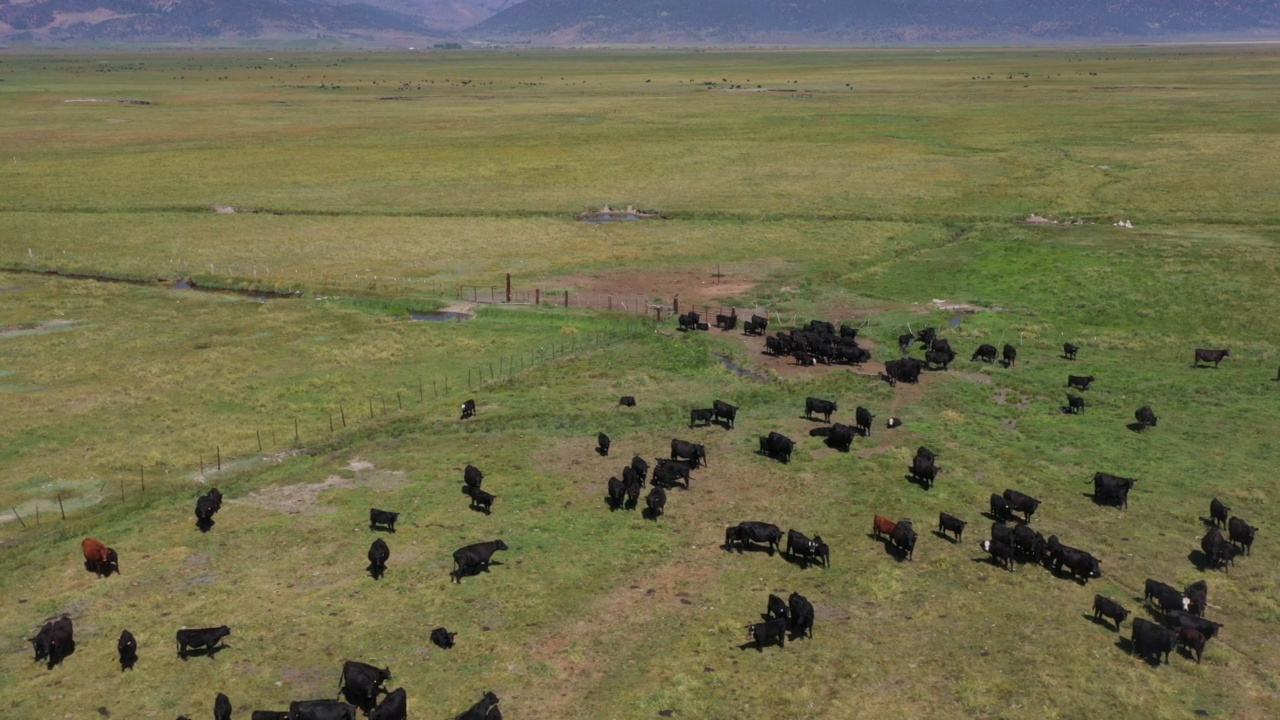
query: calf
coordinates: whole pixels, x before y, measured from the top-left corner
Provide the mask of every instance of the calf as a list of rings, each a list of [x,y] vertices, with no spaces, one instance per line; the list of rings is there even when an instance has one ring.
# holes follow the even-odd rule
[[[469,463],[464,469],[464,484],[469,487],[480,488],[484,477],[483,471]]]
[[[752,314],[751,322],[754,326],[757,333],[760,334],[767,331],[769,322],[767,318]]]
[[[1007,343],[1003,345],[1002,357],[1005,367],[1013,367],[1016,363],[1017,351],[1015,347]]]
[[[913,558],[914,547],[917,540],[917,535],[909,519],[902,519],[896,523],[896,526],[890,537],[895,547],[902,553],[906,560],[911,561]]]
[[[635,454],[630,462],[630,466],[639,476],[642,482],[647,478],[649,467],[647,461]]]
[[[343,665],[339,688],[339,692],[348,702],[366,713],[376,704],[378,695],[388,693],[384,686],[385,681],[391,679],[389,668],[381,668],[362,662],[346,660]]]
[[[1223,625],[1197,616],[1191,612],[1175,609],[1165,613],[1165,624],[1172,629],[1183,627],[1193,629],[1200,633],[1207,639],[1211,639],[1217,636]]]
[[[619,406],[630,407],[636,407],[636,400],[634,396],[622,396],[619,401]]]
[[[1204,610],[1207,605],[1207,598],[1208,590],[1207,583],[1203,578],[1185,588],[1183,592],[1189,602],[1187,610],[1198,616],[1203,616]]]
[[[222,639],[231,634],[231,629],[226,625],[214,628],[190,629],[181,629],[176,632],[176,643],[178,655],[181,659],[186,660],[188,649],[204,648],[211,659],[215,652],[215,648],[221,643]]]
[[[722,314],[716,314],[715,319],[715,323],[717,327],[723,330],[731,330],[736,328],[738,320],[735,310],[732,314],[728,315]]]
[[[611,511],[622,508],[625,498],[626,485],[616,477],[610,477],[607,486],[608,499]]]
[[[768,436],[759,437],[760,452],[764,455],[776,459],[785,464],[789,462],[795,443],[789,438],[776,432],[770,432]]]
[[[995,346],[990,344],[983,344],[972,354],[971,361],[975,361],[981,359],[990,363],[995,361],[998,352]]]
[[[1181,627],[1174,632],[1176,638],[1181,645],[1190,652],[1194,652],[1197,664],[1200,664],[1207,639],[1203,634],[1193,628]]]
[[[875,515],[873,519],[872,534],[875,539],[880,539],[886,536],[891,536],[896,527],[896,523],[883,516]]]
[[[122,631],[117,643],[117,650],[122,671],[132,669],[138,660],[136,639],[128,629]]]
[[[792,529],[787,532],[786,554],[794,560],[799,560],[805,568],[813,559],[817,543],[798,531]]]
[[[917,337],[922,348],[926,348],[931,347],[937,336],[936,328],[932,327],[926,327],[917,333]]]
[[[499,699],[492,691],[484,693],[483,698],[465,712],[457,716],[455,720],[500,720],[501,714],[498,707]]]
[[[91,569],[100,577],[109,576],[112,571],[112,551],[104,544],[93,538],[85,538],[82,542],[82,550],[87,566]],[[115,566],[118,572],[118,559]]]
[[[684,459],[688,460],[692,468],[697,468],[701,465],[707,465],[706,449],[703,445],[676,439],[672,439],[670,447],[671,453],[670,459],[674,461],[680,459]]]
[[[1228,524],[1228,530],[1231,543],[1239,546],[1245,555],[1251,554],[1251,546],[1254,540],[1257,528],[1250,525],[1241,518],[1232,516]]]
[[[836,402],[812,397],[807,397],[805,403],[805,415],[807,419],[812,419],[814,413],[822,414],[825,422],[830,423],[830,418],[832,413],[837,411],[838,407]]]
[[[726,529],[726,549],[732,549],[736,546],[740,553],[746,548],[748,542],[755,543],[761,543],[767,545],[769,556],[773,555],[775,551],[781,552],[780,544],[783,536],[782,531],[776,525],[757,521],[745,521]]]
[[[1211,500],[1210,507],[1210,518],[1212,523],[1215,527],[1221,525],[1222,528],[1227,528],[1230,508],[1221,503],[1216,497]]]
[[[831,563],[829,547],[820,535],[815,535],[813,538],[814,545],[813,556],[824,568],[829,568]]]
[[[312,700],[308,701],[291,701],[288,716],[289,720],[355,720],[357,716],[357,708],[351,705],[333,700]]]
[[[747,625],[747,636],[748,642],[754,642],[758,651],[762,652],[765,645],[777,642],[781,649],[785,647],[787,627],[788,623],[786,619],[775,619],[764,622]]]
[[[220,692],[216,696],[214,704],[214,720],[231,720],[232,708],[229,698],[224,694]]]
[[[870,437],[872,426],[875,417],[869,410],[862,406],[858,406],[855,411],[855,426],[864,437]]]
[[[1141,618],[1134,618],[1132,625],[1132,647],[1131,654],[1138,654],[1144,657],[1154,656],[1158,663],[1161,653],[1167,665],[1169,653],[1174,650],[1176,643],[1176,638],[1174,633],[1156,624]]]
[[[626,497],[624,504],[625,509],[633,510],[638,506],[639,497],[643,487],[643,482],[630,482],[625,484],[624,490]]]
[[[197,520],[197,526],[202,532],[206,532],[211,528],[214,523],[213,518],[215,511],[215,502],[208,494],[198,497],[195,513]]]
[[[955,535],[954,542],[958,543],[962,541],[962,536],[966,522],[944,512],[940,512],[938,532],[945,536],[948,531]]]
[[[645,485],[643,477],[630,466],[624,466],[622,473],[622,483],[624,486],[634,484],[641,486]]]
[[[1233,563],[1234,559],[1240,552],[1239,548],[1225,539],[1217,527],[1213,527],[1202,539],[1201,548],[1207,559],[1207,567],[1211,568],[1222,567],[1226,570],[1227,566]]]
[[[901,353],[906,354],[913,343],[914,343],[915,337],[913,333],[900,334],[898,338],[898,344]]]
[[[1063,348],[1063,354],[1066,359],[1074,360],[1076,359],[1079,348],[1078,346],[1070,343],[1064,343]]]
[[[449,632],[445,627],[437,627],[431,631],[430,640],[433,644],[442,649],[452,649],[455,645],[455,640],[457,633]]]
[[[611,444],[611,440],[607,434],[600,432],[597,437],[597,452],[602,456],[608,457],[608,455]]]
[[[1041,501],[1028,495],[1010,489],[1006,489],[1003,494],[1003,498],[1007,501],[1013,510],[1024,514],[1024,521],[1029,524],[1031,516],[1035,513]]]
[[[479,488],[468,487],[464,487],[462,491],[471,498],[470,505],[470,509],[480,509],[487,515],[491,514],[491,509],[495,496]]]
[[[766,620],[781,619],[785,621],[789,619],[789,609],[788,604],[776,595],[770,594],[767,601],[767,609],[764,617]]]
[[[389,548],[385,541],[381,538],[377,538],[372,543],[367,553],[367,557],[370,564],[368,569],[370,573],[375,580],[379,579],[385,573],[386,567],[386,563],[389,558],[390,553]]]
[[[991,541],[1014,545],[1014,534],[1011,528],[1002,522],[994,522],[991,527]]]
[[[407,720],[407,699],[405,690],[400,687],[388,694],[374,710],[368,714],[368,720]]]
[[[1113,504],[1127,509],[1127,495],[1132,486],[1136,483],[1136,479],[1123,477],[1097,471],[1093,479],[1094,485],[1094,502],[1101,504]]]
[[[989,553],[992,559],[993,563],[1006,569],[1011,572],[1014,572],[1013,547],[1009,544],[1005,542],[996,540],[984,540],[979,543],[980,547],[985,551]]]
[[[1157,424],[1157,417],[1150,406],[1144,406],[1135,411],[1135,416],[1140,430],[1144,430],[1148,427],[1155,427]]]
[[[370,513],[370,530],[377,530],[381,526],[390,532],[395,533],[395,524],[398,518],[398,513],[371,508]]]
[[[1129,611],[1115,601],[1100,595],[1095,595],[1093,608],[1095,620],[1105,616],[1114,621],[1116,633],[1119,632],[1121,623],[1128,617]]]
[[[690,414],[689,427],[691,428],[699,424],[707,427],[711,424],[715,414],[711,407],[706,409],[691,409]]]
[[[813,638],[814,609],[811,603],[803,596],[793,592],[789,597],[789,628],[792,633],[792,638],[803,637]]]
[[[1193,365],[1197,367],[1202,363],[1212,362],[1216,369],[1220,361],[1230,355],[1229,350],[1224,349],[1220,350],[1200,349],[1196,349]]]
[[[648,510],[650,519],[657,520],[663,513],[666,500],[666,491],[659,487],[653,487],[646,497],[646,503]]]
[[[1094,376],[1082,376],[1068,375],[1067,387],[1077,389],[1081,391],[1087,391],[1090,385],[1094,380]]]
[[[715,421],[723,421],[727,429],[733,429],[736,417],[737,407],[718,400],[714,400],[712,410]]]
[[[1079,414],[1084,412],[1086,405],[1085,401],[1082,397],[1068,393],[1067,396],[1069,413],[1074,414]]]
[[[454,561],[454,568],[451,574],[453,581],[461,583],[463,575],[474,574],[482,570],[487,572],[495,552],[508,550],[508,546],[500,539],[472,544],[455,550],[452,556]]]
[[[467,399],[461,406],[461,419],[467,419],[473,417],[476,412],[476,402],[472,399]]]

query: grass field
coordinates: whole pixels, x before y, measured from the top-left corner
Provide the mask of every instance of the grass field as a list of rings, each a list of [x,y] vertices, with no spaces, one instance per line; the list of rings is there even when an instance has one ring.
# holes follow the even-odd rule
[[[1271,553],[1280,330],[1275,47],[1242,45],[1144,48],[674,52],[622,50],[435,53],[0,54],[0,173],[0,328],[0,505],[24,517],[0,522],[0,714],[10,717],[206,717],[215,691],[227,692],[240,714],[333,694],[343,658],[390,666],[416,717],[453,717],[491,688],[513,718],[844,718],[939,715],[1004,718],[1270,718],[1280,714],[1280,578]],[[411,322],[406,315],[451,303],[454,284],[498,285],[509,271],[521,286],[593,291],[611,284],[650,298],[676,288],[682,298],[860,323],[878,362],[892,358],[905,327],[939,326],[962,357],[948,370],[893,389],[864,370],[800,368],[765,359],[738,333],[681,334],[647,316],[558,308],[484,306],[467,322]],[[1211,618],[1225,624],[1200,665],[1179,654],[1158,668],[1127,655],[1127,638],[1087,618],[1095,592],[1117,599],[1140,616],[1146,577],[1181,586],[1208,577]],[[986,498],[1010,487],[1044,500],[1033,527],[1100,557],[1104,576],[1083,586],[1027,565],[1007,574],[975,546],[987,535]],[[656,524],[604,505],[605,482],[633,455],[663,456],[673,436],[706,443],[710,461]],[[725,526],[750,518],[825,536],[834,567],[804,570],[775,556],[721,551]],[[770,594],[804,593],[817,607],[816,637],[759,652],[739,648]],[[1211,497],[1261,529],[1253,554],[1225,573],[1195,566]],[[806,395],[838,399],[841,422],[865,404],[880,422],[848,455],[822,447],[800,412]],[[301,298],[272,300],[31,274],[53,270],[123,278],[192,277],[201,285],[300,290]],[[78,650],[52,671],[31,662],[29,638],[44,619],[66,612],[76,621]],[[364,574],[369,506],[403,512],[384,580]],[[454,547],[500,537],[510,546],[492,570],[453,586],[447,576]],[[866,534],[873,514],[917,519],[916,560],[902,563]],[[234,632],[217,658],[177,660],[169,643],[176,628],[226,625]],[[1140,478],[1126,511],[1094,505],[1086,482],[1099,470]],[[82,569],[77,542],[88,535],[119,549],[124,574],[101,580]],[[457,486],[465,463],[481,466],[497,502],[492,516],[467,511]],[[687,429],[688,410],[720,398],[742,406],[737,429]],[[604,203],[656,209],[666,220],[588,225],[571,216]],[[928,492],[903,477],[920,444],[939,451],[940,479]],[[193,500],[212,482],[228,497],[210,534],[194,529]],[[756,437],[776,429],[799,441],[789,466],[754,455]],[[1066,373],[1097,375],[1085,415],[1063,415]],[[1008,370],[967,359],[979,342],[1018,344],[1019,365]],[[139,638],[138,669],[118,671],[113,640],[127,627]],[[961,545],[930,532],[939,510],[971,522]],[[1220,369],[1192,369],[1195,347],[1231,348]],[[1137,407],[1152,405],[1161,424],[1140,435],[1125,428]],[[457,649],[440,652],[426,641],[438,624],[459,633]],[[936,299],[984,308],[970,315],[937,309]],[[615,441],[608,459],[591,452],[600,430]],[[456,406],[474,395],[478,417],[459,423]],[[1024,225],[1029,213],[1085,224]],[[1083,346],[1075,364],[1058,357],[1064,340]],[[753,372],[740,378],[717,355]]]

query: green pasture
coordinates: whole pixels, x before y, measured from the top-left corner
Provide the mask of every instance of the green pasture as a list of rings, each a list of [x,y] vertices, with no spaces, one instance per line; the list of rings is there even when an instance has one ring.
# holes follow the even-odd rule
[[[0,378],[0,713],[6,717],[205,717],[217,690],[231,696],[237,716],[334,694],[344,658],[390,667],[416,718],[454,717],[491,688],[508,718],[845,718],[946,716],[1005,718],[1270,718],[1280,713],[1280,579],[1272,552],[1279,381],[1275,50],[1266,44],[1201,47],[692,52],[623,50],[435,53],[0,53],[0,266]],[[862,368],[797,369],[762,357],[737,333],[679,333],[669,318],[558,307],[480,306],[466,322],[414,322],[409,316],[453,304],[455,284],[499,285],[508,271],[520,287],[579,290],[605,275],[652,301],[681,272],[680,298],[858,324],[877,361]],[[1112,596],[1141,617],[1145,578],[1182,585],[1207,577],[1211,618],[1225,624],[1200,665],[1178,653],[1159,668],[1127,654],[1130,620],[1118,635],[1089,617],[1093,594]],[[1032,526],[1100,557],[1104,576],[1083,586],[1027,565],[1005,573],[980,552],[988,495],[1015,487],[1044,501]],[[656,523],[604,505],[605,483],[633,455],[664,456],[672,437],[706,443],[710,460]],[[826,538],[834,566],[804,569],[764,553],[724,553],[724,526],[759,519]],[[903,331],[937,326],[961,355],[950,369],[893,389],[873,375]],[[795,591],[817,606],[815,637],[757,651],[740,647],[769,595]],[[1196,567],[1211,497],[1261,529],[1252,554],[1226,573]],[[837,399],[844,423],[861,404],[878,415],[876,430],[845,455],[823,446],[801,413],[806,395]],[[27,637],[59,613],[74,617],[78,649],[57,668],[32,663]],[[370,506],[402,512],[386,577],[365,574]],[[452,549],[501,536],[510,547],[488,573],[449,583]],[[902,563],[867,535],[873,514],[916,519],[915,561]],[[177,659],[174,630],[226,624],[234,631],[216,658]],[[1100,470],[1138,478],[1127,511],[1093,504],[1088,480]],[[78,542],[89,535],[119,550],[124,574],[101,580],[83,570]],[[465,464],[480,466],[497,501],[492,516],[469,511],[458,489]],[[571,216],[604,203],[658,210],[666,220],[588,225]],[[741,406],[736,429],[687,428],[688,411],[719,398]],[[937,450],[942,473],[929,491],[903,477],[917,445]],[[207,286],[300,292],[289,299],[172,289],[152,280],[182,276]],[[194,498],[215,483],[227,497],[210,533],[194,528]],[[755,455],[758,437],[775,430],[798,440],[789,466]],[[1094,374],[1084,415],[1064,415],[1066,374]],[[1016,368],[969,361],[982,342],[1018,346]],[[120,672],[113,642],[125,627],[139,638],[138,668]],[[940,510],[970,521],[959,545],[931,532]],[[1191,367],[1195,347],[1231,348],[1219,369]],[[1152,405],[1161,423],[1142,434],[1126,428],[1138,406]],[[459,633],[457,649],[438,651],[426,638],[437,625]],[[39,275],[49,270],[136,280],[137,284]],[[713,296],[707,282],[719,266],[734,292]],[[1028,213],[1085,224],[1023,225]],[[592,451],[599,431],[614,438],[609,458]],[[480,412],[459,422],[457,404],[471,396]],[[1083,346],[1076,363],[1059,357],[1063,341]],[[740,378],[718,356],[753,372]]]

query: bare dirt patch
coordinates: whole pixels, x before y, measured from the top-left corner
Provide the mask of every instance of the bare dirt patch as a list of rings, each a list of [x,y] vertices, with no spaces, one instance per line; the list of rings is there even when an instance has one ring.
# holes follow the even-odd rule
[[[616,297],[619,302],[631,298],[641,298],[648,302],[659,297],[666,305],[678,297],[684,311],[686,305],[718,304],[728,297],[747,295],[757,286],[753,278],[737,276],[722,278],[714,277],[715,268],[706,271],[683,270],[664,270],[660,272],[648,272],[632,270],[610,271],[592,274],[581,274],[541,281],[543,287],[569,287],[575,292],[591,295]]]
[[[287,514],[300,514],[309,510],[318,500],[319,495],[326,490],[338,488],[348,488],[356,486],[354,480],[331,475],[320,483],[308,483],[264,488],[243,498],[232,501]]]

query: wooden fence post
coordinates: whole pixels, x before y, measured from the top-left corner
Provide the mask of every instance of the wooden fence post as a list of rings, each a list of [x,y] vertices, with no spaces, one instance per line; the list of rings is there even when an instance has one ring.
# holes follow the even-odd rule
[[[344,408],[340,403],[340,419],[342,427],[346,428],[345,412]]]
[[[540,305],[541,292],[540,288],[535,288],[535,305]]]
[[[57,495],[60,510],[62,519],[65,520],[65,510],[63,506],[59,492]]]
[[[300,444],[299,425],[298,420],[295,416],[294,422],[295,426],[295,446]]]
[[[505,294],[507,303],[511,303],[512,299],[512,293],[511,274],[506,272],[506,292]]]
[[[220,446],[215,444],[216,454],[217,470],[219,471],[221,470],[220,451]]]
[[[27,527],[15,507],[11,507],[12,510],[15,516],[19,521],[24,529]]]
[[[261,435],[260,430],[255,431],[257,438],[258,446],[258,450],[260,453],[263,451]]]

